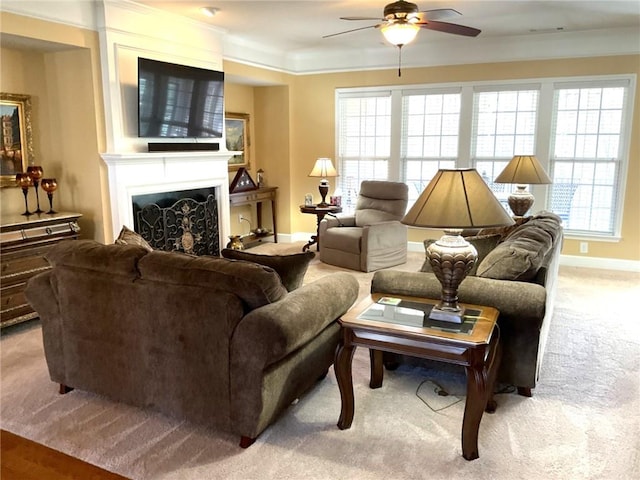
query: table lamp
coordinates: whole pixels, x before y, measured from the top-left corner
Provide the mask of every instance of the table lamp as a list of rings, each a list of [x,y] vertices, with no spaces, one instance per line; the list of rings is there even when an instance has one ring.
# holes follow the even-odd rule
[[[526,190],[528,184],[551,184],[551,180],[535,156],[528,156],[516,155],[512,159],[494,181],[496,183],[511,183],[516,184],[516,190],[508,198],[508,203],[515,217],[520,217],[524,216],[534,203],[535,199],[533,195]]]
[[[313,177],[320,177],[321,179],[319,186],[319,190],[322,200],[317,206],[320,207],[325,207],[329,206],[326,202],[326,197],[329,190],[329,183],[326,177],[334,177],[338,176],[330,158],[318,158],[311,172],[308,176]]]
[[[509,215],[475,169],[440,169],[402,220],[406,225],[424,228],[444,228],[444,236],[427,247],[427,255],[433,271],[442,286],[441,302],[431,310],[429,318],[454,323],[463,323],[464,308],[458,305],[458,287],[475,264],[477,257],[477,250],[460,235],[463,229],[511,225],[515,222]]]

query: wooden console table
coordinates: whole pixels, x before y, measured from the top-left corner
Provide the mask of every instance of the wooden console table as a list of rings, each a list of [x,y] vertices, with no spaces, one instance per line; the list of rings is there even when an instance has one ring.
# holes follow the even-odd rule
[[[256,205],[256,216],[257,224],[256,228],[260,229],[264,228],[262,224],[262,202],[270,202],[272,214],[272,224],[273,230],[262,234],[257,234],[253,232],[251,234],[242,236],[243,243],[255,241],[266,237],[273,236],[276,244],[278,240],[277,238],[276,197],[277,187],[263,187],[257,189],[229,194],[230,202],[230,207],[246,205]]]
[[[0,328],[33,319],[38,316],[27,302],[24,293],[27,281],[32,277],[51,268],[44,256],[53,245],[65,239],[77,239],[79,235],[79,227],[77,221],[81,214],[75,213],[57,213],[55,214],[33,214],[28,216],[18,215],[3,216],[0,229],[1,281],[0,297],[1,301],[0,322]]]

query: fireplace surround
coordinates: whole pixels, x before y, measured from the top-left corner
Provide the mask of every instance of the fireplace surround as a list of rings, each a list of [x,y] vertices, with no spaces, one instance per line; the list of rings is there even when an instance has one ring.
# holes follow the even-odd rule
[[[133,196],[198,189],[215,189],[215,199],[217,203],[219,239],[219,245],[224,245],[230,233],[228,162],[230,154],[226,152],[206,152],[186,151],[188,152],[106,153],[101,155],[107,166],[110,198],[112,234],[115,238],[123,225],[133,230],[135,226],[133,207]]]

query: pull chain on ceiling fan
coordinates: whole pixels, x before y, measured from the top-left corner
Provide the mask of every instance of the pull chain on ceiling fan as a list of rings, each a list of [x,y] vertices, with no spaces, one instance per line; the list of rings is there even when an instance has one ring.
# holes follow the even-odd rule
[[[401,57],[402,47],[413,41],[421,28],[431,30],[459,35],[474,37],[480,34],[481,30],[467,26],[438,21],[442,18],[462,15],[454,9],[438,9],[419,11],[417,4],[402,0],[385,5],[383,12],[384,18],[354,16],[350,17],[339,17],[343,20],[353,21],[374,20],[382,23],[349,30],[324,36],[323,38],[327,38],[370,28],[380,28],[383,35],[387,41],[399,48],[398,76],[401,77]]]

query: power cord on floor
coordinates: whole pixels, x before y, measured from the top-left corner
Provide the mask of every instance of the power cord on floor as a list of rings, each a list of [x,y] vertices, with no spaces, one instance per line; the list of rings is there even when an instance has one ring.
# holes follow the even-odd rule
[[[444,407],[437,409],[433,408],[427,401],[420,396],[419,392],[421,388],[425,383],[430,382],[435,385],[434,392],[439,396],[445,397],[450,395],[443,387],[436,382],[429,379],[424,379],[418,386],[416,390],[416,395],[429,409],[435,413],[442,411],[462,401],[464,397],[460,398],[456,401]]]

